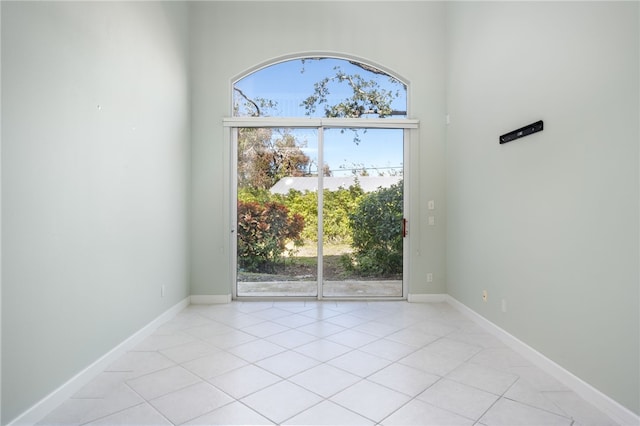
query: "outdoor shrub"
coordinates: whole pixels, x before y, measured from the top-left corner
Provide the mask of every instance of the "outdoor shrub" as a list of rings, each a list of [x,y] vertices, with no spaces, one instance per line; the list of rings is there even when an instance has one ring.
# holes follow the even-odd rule
[[[336,243],[350,243],[352,232],[348,214],[354,210],[362,195],[363,191],[359,185],[354,185],[347,189],[343,188],[334,191],[324,190],[323,227],[325,242]],[[315,241],[317,237],[318,214],[317,207],[317,193],[309,191],[302,192],[295,190],[290,190],[284,198],[283,202],[290,211],[301,215],[304,219],[305,226],[301,237],[307,241]]]
[[[282,204],[281,197],[275,194],[271,194],[268,190],[256,188],[242,188],[238,187],[238,200],[245,202],[249,202],[266,203],[271,201],[278,202]]]
[[[317,211],[317,193],[308,191],[303,192],[295,190],[291,190],[284,197],[283,203],[286,205],[290,212],[300,215],[303,218],[305,226],[301,234],[301,238],[306,241],[315,241],[317,238],[317,228],[318,224]]]
[[[271,272],[277,260],[281,258],[286,249],[287,242],[292,241],[296,245],[303,244],[300,236],[304,228],[304,220],[300,214],[289,214],[289,210],[282,204],[270,201],[263,203],[252,201],[238,201],[238,257],[240,268],[250,272]]]
[[[324,190],[323,228],[326,241],[333,243],[350,243],[352,240],[352,230],[349,215],[357,206],[364,192],[359,184],[350,186],[348,189],[342,188],[335,191]]]
[[[387,188],[382,188],[374,192],[364,195],[353,213],[349,215],[352,232],[352,246],[354,250],[351,267],[364,274],[373,275],[381,275],[402,273],[403,238],[401,233],[403,213],[403,185],[401,180],[399,183]]]

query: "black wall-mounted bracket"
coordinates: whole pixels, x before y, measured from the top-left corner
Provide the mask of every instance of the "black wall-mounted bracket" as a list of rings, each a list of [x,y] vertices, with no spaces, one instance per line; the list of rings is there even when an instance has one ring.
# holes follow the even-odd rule
[[[499,137],[499,143],[503,144],[529,135],[535,133],[542,131],[544,128],[542,119],[539,121],[531,124],[513,131],[505,134]]]

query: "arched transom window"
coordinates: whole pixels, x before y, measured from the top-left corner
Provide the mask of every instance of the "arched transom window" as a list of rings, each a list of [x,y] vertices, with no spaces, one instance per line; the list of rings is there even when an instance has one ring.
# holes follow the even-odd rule
[[[407,118],[407,87],[403,82],[378,68],[356,61],[333,58],[301,58],[277,63],[252,73],[233,84],[233,117],[303,117],[346,118]]]

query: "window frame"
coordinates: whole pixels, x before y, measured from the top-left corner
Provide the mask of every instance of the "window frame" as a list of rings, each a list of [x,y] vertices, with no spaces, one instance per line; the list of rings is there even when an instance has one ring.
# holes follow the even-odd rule
[[[247,76],[279,63],[298,59],[313,58],[331,58],[358,62],[376,68],[401,82],[406,88],[406,118],[376,118],[372,117],[352,118],[303,117],[237,116],[227,116],[222,119],[225,146],[229,155],[226,187],[230,191],[225,198],[228,202],[228,222],[230,226],[229,258],[232,300],[248,298],[237,296],[237,236],[236,232],[237,212],[237,128],[314,128],[318,130],[321,149],[323,129],[338,128],[363,129],[369,128],[390,129],[404,129],[404,156],[403,160],[405,169],[404,188],[404,215],[410,224],[411,206],[408,196],[411,192],[410,166],[411,152],[417,149],[420,121],[409,117],[410,93],[408,81],[400,77],[396,73],[360,58],[319,53],[319,54],[292,55],[269,61],[248,70],[230,81],[230,112],[233,112],[233,93],[235,83]],[[411,243],[411,233],[408,233],[403,248],[403,284],[401,297],[386,298],[390,300],[407,300],[409,292],[410,272],[408,263]],[[323,300],[322,291],[322,273],[318,277],[318,292],[314,300]],[[322,251],[319,247],[318,256],[322,256]],[[251,300],[261,299],[252,296]],[[385,298],[375,298],[375,300],[384,300]],[[320,195],[319,204],[323,201]],[[331,296],[331,300],[337,299]]]

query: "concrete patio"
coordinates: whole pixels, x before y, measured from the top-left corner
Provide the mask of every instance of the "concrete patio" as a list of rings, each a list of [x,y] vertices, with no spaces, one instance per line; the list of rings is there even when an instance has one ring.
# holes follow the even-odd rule
[[[401,280],[389,280],[367,281],[345,280],[347,281],[324,281],[323,290],[323,297],[402,297],[403,293]],[[269,282],[237,282],[237,295],[241,297],[251,296],[252,297],[316,297],[318,292],[317,281],[273,281]]]

